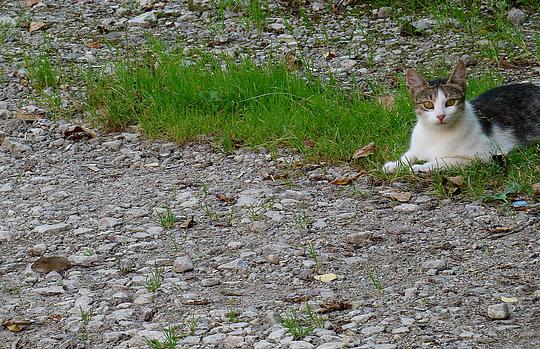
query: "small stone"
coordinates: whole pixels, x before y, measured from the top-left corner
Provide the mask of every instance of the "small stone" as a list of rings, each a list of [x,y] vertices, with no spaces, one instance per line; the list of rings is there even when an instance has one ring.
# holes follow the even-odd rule
[[[101,230],[105,230],[110,229],[122,224],[122,222],[118,219],[110,217],[101,218],[98,224],[98,228]]]
[[[50,286],[48,287],[38,288],[34,289],[34,292],[40,295],[45,296],[51,296],[64,294],[65,292],[64,288],[61,286]]]
[[[279,34],[283,33],[285,29],[285,25],[281,23],[272,23],[268,25],[268,30]]]
[[[318,346],[316,349],[339,349],[346,348],[347,346],[347,345],[341,342],[328,342],[330,343],[325,343]]]
[[[390,7],[382,7],[378,9],[376,14],[377,16],[377,18],[381,19],[390,17],[391,9]]]
[[[202,342],[207,345],[218,346],[218,344],[222,344],[226,336],[224,336],[226,335],[221,333],[217,333],[212,335],[211,335],[204,337],[203,336]]]
[[[7,137],[5,137],[3,142],[1,146],[1,148],[6,150],[16,157],[22,156],[25,153],[31,151],[31,147],[27,145],[13,140]]]
[[[396,349],[399,347],[395,344],[378,344],[371,347],[374,349]]]
[[[7,183],[1,186],[0,187],[0,192],[9,192],[14,190],[12,189],[14,189],[12,184],[11,183]]]
[[[384,332],[385,328],[384,326],[368,326],[363,328],[362,327],[361,333],[367,336],[371,336],[378,333]]]
[[[134,310],[130,308],[127,309],[123,309],[117,310],[108,315],[107,318],[116,322],[132,319],[134,312]]]
[[[409,327],[405,327],[405,326],[403,327],[399,327],[392,330],[392,334],[401,334],[408,333],[410,331]]]
[[[127,21],[127,25],[133,27],[146,27],[151,25],[157,22],[157,18],[154,12],[155,11],[149,11],[133,18]],[[107,143],[111,143],[113,142],[109,142]]]
[[[59,224],[46,225],[42,225],[35,227],[33,231],[39,234],[55,234],[64,231],[68,230],[70,226],[68,224],[62,223],[57,223]]]
[[[134,299],[133,303],[137,305],[143,305],[152,303],[154,299],[154,297],[153,295],[148,293],[145,293],[138,296],[138,297]]]
[[[281,42],[288,44],[296,44],[297,42],[294,36],[289,34],[281,34],[277,36],[277,39]]]
[[[3,230],[0,230],[0,241],[11,241],[13,239],[14,235],[12,232]]]
[[[324,218],[319,218],[321,219],[317,219],[312,225],[312,228],[315,229],[320,230],[326,228],[328,225],[325,220]]]
[[[122,141],[120,140],[113,140],[115,141],[110,141],[102,143],[102,146],[106,148],[111,150],[116,151],[120,149],[122,145]]]
[[[499,303],[501,304],[489,305],[487,313],[489,318],[493,320],[501,320],[508,319],[510,315],[510,313],[508,307],[506,303]]]
[[[271,254],[266,257],[267,262],[268,262],[275,265],[279,264],[279,258],[278,256],[274,254]]]
[[[363,232],[359,232],[348,234],[346,237],[346,242],[350,244],[356,245],[360,245],[365,243],[371,241],[373,234],[374,233],[367,231]]]
[[[425,31],[431,28],[436,22],[430,19],[421,19],[414,23],[413,22],[413,26],[419,31]]]
[[[17,24],[16,20],[11,17],[7,16],[0,16],[0,27],[15,27]]]
[[[178,273],[182,273],[193,270],[193,263],[190,257],[184,256],[182,257],[178,257],[174,259],[172,267],[174,271]]]
[[[527,19],[527,16],[524,11],[521,10],[516,8],[514,8],[507,12],[507,20],[515,25],[520,25],[524,23]]]
[[[271,343],[265,340],[261,340],[261,341],[256,342],[253,347],[255,349],[273,349],[275,346]]]
[[[243,347],[244,343],[244,338],[240,336],[238,336],[230,335],[225,338],[223,342],[225,348],[239,348]]]
[[[74,265],[89,267],[97,263],[99,259],[98,255],[94,254],[92,255],[72,255],[68,257],[68,260]]]
[[[217,267],[220,270],[244,270],[248,269],[248,267],[247,263],[243,260],[239,258],[228,263],[222,264]]]
[[[289,343],[289,348],[292,349],[312,349],[316,347],[312,344],[308,342],[304,341],[293,341]]]
[[[318,12],[324,10],[325,6],[325,4],[321,2],[313,2],[311,5],[313,11]]]
[[[427,270],[434,269],[438,271],[441,271],[447,268],[446,262],[444,260],[438,259],[434,259],[436,260],[429,260],[422,263],[421,267],[423,270]]]
[[[341,61],[341,67],[344,69],[349,71],[350,70],[355,66],[357,65],[357,61],[352,59],[346,58],[342,60]]]
[[[206,287],[212,287],[220,284],[221,281],[217,278],[209,278],[201,280],[201,286]]]
[[[393,207],[393,210],[403,212],[414,212],[419,210],[420,208],[420,206],[416,204],[404,203]]]

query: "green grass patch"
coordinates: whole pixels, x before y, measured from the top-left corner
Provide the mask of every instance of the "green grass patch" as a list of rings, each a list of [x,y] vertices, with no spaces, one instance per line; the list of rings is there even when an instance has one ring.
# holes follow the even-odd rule
[[[381,173],[380,168],[385,161],[397,159],[408,147],[412,128],[416,121],[410,98],[403,84],[395,90],[389,91],[382,86],[373,86],[374,95],[367,96],[356,91],[340,89],[306,73],[291,72],[282,63],[270,63],[259,67],[248,60],[238,62],[202,54],[195,57],[176,52],[166,52],[155,45],[140,59],[120,58],[113,74],[91,70],[83,73],[86,93],[85,109],[100,126],[112,131],[120,131],[131,125],[138,125],[149,138],[169,139],[182,143],[199,140],[202,135],[227,151],[239,146],[255,147],[264,146],[273,151],[282,146],[296,149],[311,161],[348,162],[355,150],[373,141],[376,145],[375,153],[353,164],[372,173],[378,177],[389,181],[395,177],[415,183],[417,176],[404,172],[389,176]],[[474,198],[480,198],[500,192],[510,183],[520,183],[520,191],[512,195],[532,195],[532,184],[540,182],[539,163],[539,144],[525,149],[517,149],[502,160],[488,164],[476,163],[464,169],[436,172],[431,178],[433,190],[444,197],[462,193]],[[59,91],[57,81],[61,75],[44,57],[40,57],[35,72],[31,73],[32,85],[38,89],[49,84]],[[490,75],[469,78],[469,97],[473,97],[501,83],[498,79]],[[457,189],[448,187],[447,176],[463,176],[463,185]],[[433,73],[427,72],[425,77],[433,77]]]

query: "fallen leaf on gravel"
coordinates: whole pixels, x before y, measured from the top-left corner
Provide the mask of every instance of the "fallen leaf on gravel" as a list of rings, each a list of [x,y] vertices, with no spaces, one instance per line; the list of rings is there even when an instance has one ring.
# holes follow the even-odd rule
[[[540,194],[540,182],[538,183],[536,183],[532,185],[532,189],[534,190],[536,194]]]
[[[2,322],[2,326],[12,332],[19,332],[23,330],[29,325],[33,322],[25,319],[16,318],[12,318],[14,319],[9,319]]]
[[[378,99],[379,104],[385,109],[388,110],[393,110],[395,107],[395,97],[392,95],[382,95],[384,96],[379,96]]]
[[[29,32],[31,33],[35,31],[41,30],[42,29],[46,29],[47,25],[45,22],[41,22],[42,21],[38,22],[31,22],[29,28]]]
[[[376,149],[375,143],[373,142],[370,143],[355,151],[355,152],[352,157],[353,160],[355,160],[366,157],[374,153]]]
[[[193,216],[189,216],[185,221],[180,224],[179,225],[180,228],[182,228],[186,229],[192,226],[194,222],[194,218]]]
[[[227,204],[233,204],[237,201],[236,200],[235,198],[230,198],[223,194],[217,194],[216,197],[219,200]]]
[[[336,57],[336,53],[333,51],[326,51],[323,53],[324,59],[328,61],[331,60]]]
[[[514,297],[509,297],[501,296],[501,298],[500,298],[502,302],[507,303],[517,303],[518,301],[518,299]]]
[[[327,313],[335,311],[340,311],[350,309],[352,307],[350,303],[346,301],[341,300],[339,301],[335,301],[330,303],[324,304],[321,305],[322,310],[319,310],[319,313]]]
[[[263,179],[268,180],[277,181],[275,180],[285,179],[289,177],[289,174],[287,173],[281,173],[273,174],[263,173]]]
[[[94,133],[79,126],[73,126],[75,127],[71,127],[63,132],[63,134],[64,138],[75,141],[86,140],[96,137]]]
[[[70,269],[72,265],[66,258],[58,256],[53,256],[49,257],[41,257],[32,264],[31,269],[36,272],[47,273],[54,271],[61,272]]]
[[[407,191],[388,191],[390,192],[385,192],[384,191],[383,196],[393,199],[400,202],[409,202],[412,196],[412,193]]]
[[[96,42],[92,42],[85,44],[86,47],[91,48],[98,49],[102,47],[102,44],[98,41],[94,41]]]
[[[288,68],[294,70],[301,69],[303,65],[302,61],[298,59],[295,55],[289,52],[283,57]]]
[[[506,233],[511,231],[513,229],[509,227],[500,226],[496,226],[494,227],[489,227],[488,230],[489,233],[497,234],[498,233]]]
[[[25,0],[24,3],[25,6],[27,7],[31,7],[41,2],[41,0]]]
[[[327,283],[337,279],[337,275],[332,273],[328,273],[330,274],[315,275],[314,278],[314,279]]]
[[[20,110],[16,113],[15,117],[16,119],[24,121],[33,121],[40,120],[44,118],[44,113],[40,112],[30,113],[24,110]]]
[[[462,176],[452,176],[450,177],[446,177],[447,180],[451,183],[459,187],[463,185],[464,184],[464,180]]]
[[[340,185],[346,185],[351,184],[357,177],[358,179],[358,174],[357,176],[349,177],[343,177],[337,178],[333,180],[330,182],[331,184]]]

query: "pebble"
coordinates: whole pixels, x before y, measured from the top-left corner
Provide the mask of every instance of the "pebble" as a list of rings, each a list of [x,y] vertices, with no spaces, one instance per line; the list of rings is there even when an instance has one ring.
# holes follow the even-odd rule
[[[393,207],[393,210],[403,212],[414,212],[420,210],[420,206],[416,204],[407,203],[403,203]]]
[[[8,137],[4,138],[3,142],[0,148],[8,151],[13,155],[17,157],[21,156],[25,153],[29,152],[32,150],[30,146],[16,141]]]
[[[373,237],[373,233],[369,231],[364,231],[366,232],[359,232],[348,234],[346,237],[346,241],[350,244],[356,245],[360,245],[365,243],[371,241]]]
[[[447,268],[447,265],[445,261],[440,259],[435,259],[433,260],[429,260],[422,263],[421,268],[425,270],[436,269],[434,270],[441,271]]]
[[[508,21],[515,25],[520,25],[524,23],[527,19],[527,16],[524,11],[520,9],[514,8],[509,11],[508,10],[507,17]]]
[[[71,227],[67,224],[63,223],[58,223],[56,224],[48,224],[37,226],[35,227],[33,231],[39,234],[56,234],[67,230]]]
[[[488,306],[487,313],[488,317],[492,319],[493,320],[501,320],[508,319],[510,315],[510,312],[506,303],[499,303],[501,304],[497,304]]]
[[[157,18],[155,13],[153,12],[155,11],[149,11],[133,18],[127,21],[127,25],[133,27],[146,27],[154,24],[157,22]],[[114,142],[110,142],[108,143],[112,143]],[[105,143],[104,146],[106,146]]]
[[[212,335],[206,336],[202,338],[202,342],[207,345],[219,346],[217,345],[222,344],[223,344],[223,342],[226,337],[226,335],[222,333],[217,333]]]
[[[383,326],[368,326],[362,328],[361,333],[367,336],[371,336],[385,331],[385,327]]]
[[[50,287],[35,288],[33,291],[37,294],[44,296],[51,296],[64,294],[65,292],[64,288],[61,286],[48,286]]]
[[[244,270],[248,269],[248,265],[244,260],[240,259],[236,259],[232,261],[224,264],[219,265],[217,268],[220,270],[228,270],[226,269],[233,270]]]
[[[180,257],[178,257],[174,259],[173,264],[173,270],[178,273],[182,273],[193,270],[193,263],[190,257],[184,256]]]
[[[294,341],[290,342],[288,347],[291,349],[312,349],[316,347],[312,344],[308,342],[304,341]]]

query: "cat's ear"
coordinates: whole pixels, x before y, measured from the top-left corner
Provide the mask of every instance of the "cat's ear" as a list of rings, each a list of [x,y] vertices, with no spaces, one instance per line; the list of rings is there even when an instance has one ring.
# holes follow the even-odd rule
[[[463,61],[459,60],[455,67],[454,67],[450,76],[447,83],[450,83],[465,87],[466,85],[466,67]]]
[[[406,73],[406,83],[408,88],[411,93],[411,94],[415,95],[418,91],[428,86],[428,84],[416,71],[412,69],[408,69]]]

